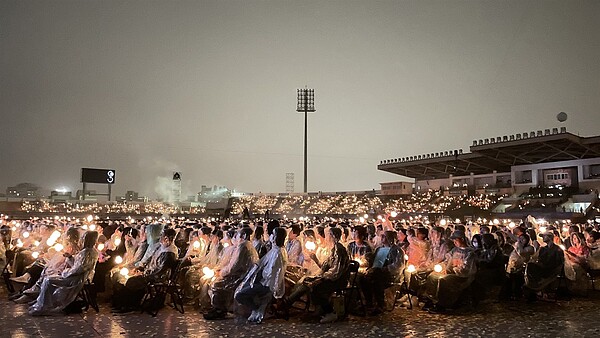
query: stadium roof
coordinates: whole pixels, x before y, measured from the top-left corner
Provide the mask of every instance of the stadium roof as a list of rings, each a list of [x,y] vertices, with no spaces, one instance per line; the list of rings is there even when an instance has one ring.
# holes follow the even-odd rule
[[[464,153],[460,150],[447,151],[380,161],[379,170],[414,178],[420,180],[446,178],[450,175],[457,176],[492,173],[495,169],[498,172],[510,172],[511,166],[518,165],[533,164],[600,157],[600,136],[588,137],[582,137],[566,132],[566,128],[561,128],[560,132],[555,127],[552,131],[548,130],[526,133],[480,140],[474,140],[469,153]]]

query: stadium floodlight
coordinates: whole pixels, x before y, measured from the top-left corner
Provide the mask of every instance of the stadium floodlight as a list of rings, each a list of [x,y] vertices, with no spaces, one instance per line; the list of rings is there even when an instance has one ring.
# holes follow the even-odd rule
[[[314,106],[314,89],[309,89],[305,87],[305,89],[297,89],[297,112],[304,112],[304,193],[307,193],[307,116],[309,112],[315,112],[316,110]]]

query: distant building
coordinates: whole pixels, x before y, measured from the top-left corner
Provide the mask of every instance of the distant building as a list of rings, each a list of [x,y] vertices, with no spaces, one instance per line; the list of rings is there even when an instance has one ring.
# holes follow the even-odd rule
[[[39,187],[33,184],[29,183],[20,183],[13,187],[8,187],[6,191],[6,197],[19,198],[35,198],[39,197]]]
[[[413,186],[414,184],[410,182],[399,181],[397,182],[392,182],[380,183],[381,189],[381,195],[408,195],[412,194],[413,190]]]
[[[51,191],[50,198],[50,199],[52,202],[61,201],[68,201],[73,199],[71,191]]]
[[[97,201],[97,191],[95,190],[87,190],[86,188],[85,193],[85,199],[84,196],[84,191],[82,190],[77,190],[76,195],[76,199],[78,200],[93,201]]]
[[[148,198],[144,196],[140,196],[138,192],[134,191],[127,191],[125,195],[126,196],[117,196],[116,199],[119,202],[147,202]]]

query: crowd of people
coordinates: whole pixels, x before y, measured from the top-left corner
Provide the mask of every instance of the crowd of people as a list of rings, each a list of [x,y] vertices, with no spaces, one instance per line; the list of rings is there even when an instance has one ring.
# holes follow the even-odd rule
[[[323,323],[333,322],[346,313],[358,312],[376,316],[382,313],[391,301],[399,300],[401,306],[418,306],[431,312],[440,312],[491,297],[506,301],[534,301],[550,291],[557,280],[563,280],[570,295],[584,295],[591,286],[590,273],[600,268],[600,225],[595,223],[575,224],[566,221],[551,223],[528,218],[519,222],[451,222],[444,219],[428,222],[421,219],[399,221],[392,212],[371,220],[337,219],[306,219],[302,221],[286,219],[218,220],[195,221],[182,219],[105,221],[92,217],[75,221],[60,219],[0,220],[0,266],[17,288],[9,297],[17,303],[28,304],[30,315],[53,315],[77,310],[77,298],[85,283],[91,283],[97,292],[110,299],[113,313],[124,313],[140,309],[149,284],[174,280],[186,303],[195,306],[207,320],[227,318],[229,313],[246,313],[248,322],[260,324],[269,308],[278,316],[288,317],[299,301],[315,309],[309,313]],[[351,277],[360,291],[340,306],[339,296]],[[399,293],[385,293],[388,288],[395,288]]]
[[[145,203],[131,202],[112,202],[108,203],[104,202],[85,203],[81,202],[51,202],[44,200],[33,200],[31,201],[23,201],[21,205],[20,210],[25,212],[52,213],[63,215],[76,214],[113,214],[117,215],[124,214],[129,215],[152,214],[160,215],[167,214],[203,214],[206,208],[194,207],[184,211],[178,206],[174,204],[158,202]]]
[[[441,213],[465,207],[474,207],[488,211],[504,197],[492,194],[468,195],[444,195],[443,191],[433,191],[429,190],[401,197],[388,197],[365,193],[361,194],[340,194],[330,195],[324,194],[310,195],[259,195],[243,196],[233,201],[231,215],[237,215],[243,213],[243,209],[247,208],[256,215],[263,215],[267,212],[276,215],[362,215],[366,213],[390,212],[395,211],[403,214],[416,213],[420,214],[435,213]]]

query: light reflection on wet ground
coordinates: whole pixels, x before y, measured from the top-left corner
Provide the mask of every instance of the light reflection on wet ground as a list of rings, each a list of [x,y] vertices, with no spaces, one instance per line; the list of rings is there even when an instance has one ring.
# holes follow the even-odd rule
[[[92,310],[80,315],[45,317],[32,317],[27,315],[27,305],[18,305],[8,301],[6,292],[3,288],[0,292],[0,337],[201,337],[319,337],[450,337],[454,336],[483,337],[599,337],[600,331],[598,310],[600,303],[600,292],[591,293],[589,299],[577,299],[555,303],[541,302],[530,304],[519,302],[504,303],[486,302],[476,310],[465,309],[449,314],[431,314],[417,309],[413,310],[398,308],[379,317],[351,317],[347,320],[327,325],[304,322],[298,317],[287,320],[269,318],[260,326],[239,324],[233,319],[211,322],[205,321],[198,312],[189,307],[184,316],[168,307],[160,311],[157,317],[153,318],[147,314],[133,313],[122,315],[111,315],[108,304],[101,304],[101,312],[97,314]]]

